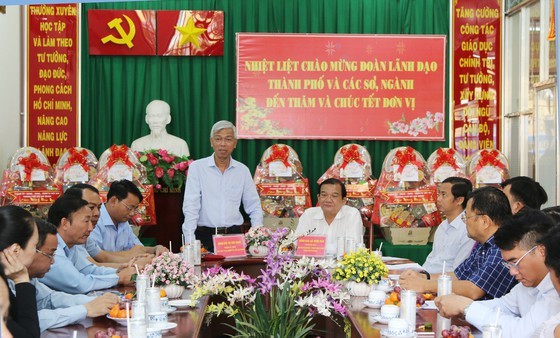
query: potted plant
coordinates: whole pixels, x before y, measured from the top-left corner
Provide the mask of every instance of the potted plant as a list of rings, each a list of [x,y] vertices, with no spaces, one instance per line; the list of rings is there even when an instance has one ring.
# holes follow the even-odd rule
[[[349,293],[354,296],[367,296],[374,285],[378,283],[382,277],[388,275],[388,269],[379,256],[366,248],[361,248],[356,251],[344,255],[333,272],[333,279],[340,281],[347,281],[346,285]]]
[[[154,285],[162,287],[166,292],[168,298],[178,298],[182,295],[184,288],[191,285],[196,282],[197,278],[192,267],[180,255],[169,252],[166,252],[161,255],[154,258],[151,263],[145,266],[142,273],[148,275],[152,280],[155,279]]]
[[[234,317],[236,323],[232,327],[235,331],[235,336],[246,337],[256,337],[295,338],[304,337],[311,333],[314,326],[312,319],[316,314],[336,319],[336,315],[345,316],[346,312],[343,302],[350,298],[342,285],[333,281],[327,269],[332,267],[328,261],[304,257],[296,260],[289,245],[296,237],[285,228],[273,232],[268,243],[269,251],[265,259],[267,266],[257,278],[253,279],[246,275],[219,267],[205,270],[191,297],[195,300],[206,295],[218,295],[222,297],[220,301],[210,303],[207,308],[208,320],[223,314]],[[345,319],[345,329],[349,329],[349,322]]]
[[[265,257],[268,253],[268,243],[272,237],[272,232],[270,229],[263,226],[264,227],[253,227],[245,234],[245,238],[246,244],[248,248],[249,253],[253,256],[260,257]]]

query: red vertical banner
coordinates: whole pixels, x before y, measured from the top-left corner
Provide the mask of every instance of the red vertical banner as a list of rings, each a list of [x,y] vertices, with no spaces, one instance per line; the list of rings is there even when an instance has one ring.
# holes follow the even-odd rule
[[[53,5],[29,5],[27,11],[27,56],[26,65],[27,69],[26,134],[26,145],[41,149],[53,165],[59,157],[68,147],[78,146],[78,118],[79,114],[78,97],[79,93],[78,80],[78,19],[79,13],[77,4]]]
[[[469,157],[480,149],[489,148],[500,148],[501,128],[500,94],[501,86],[501,9],[500,0],[457,0],[452,2],[453,30],[453,138],[454,147],[465,157]]]

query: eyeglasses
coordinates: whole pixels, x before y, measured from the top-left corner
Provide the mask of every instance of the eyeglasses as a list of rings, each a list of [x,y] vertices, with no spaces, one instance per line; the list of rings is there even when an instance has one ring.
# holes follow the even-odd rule
[[[512,269],[519,270],[519,265],[521,262],[526,256],[537,248],[537,246],[535,246],[529,250],[523,255],[515,262],[505,261],[501,261],[502,265],[508,269]]]
[[[44,252],[38,249],[35,249],[36,253],[39,253],[43,255],[53,261],[54,261],[55,258],[54,255],[51,255]]]
[[[137,210],[138,206],[133,207],[128,205],[129,204],[127,204],[122,200],[118,201],[120,202],[127,208],[129,212],[133,212]]]
[[[466,213],[464,213],[461,215],[461,219],[465,224],[467,220],[467,219],[478,216],[482,216],[485,214],[475,214],[470,216],[466,216]]]

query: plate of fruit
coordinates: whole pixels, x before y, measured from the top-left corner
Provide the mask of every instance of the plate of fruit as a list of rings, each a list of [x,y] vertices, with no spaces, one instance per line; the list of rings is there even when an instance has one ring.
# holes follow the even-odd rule
[[[385,304],[394,305],[400,306],[400,296],[402,289],[401,287],[397,285],[393,289],[393,290],[389,295],[385,301]],[[419,309],[425,305],[426,298],[425,300],[425,295],[421,293],[417,293],[416,304]]]
[[[119,303],[121,304],[115,304],[108,314],[107,313],[107,318],[108,318],[115,321],[121,325],[126,326],[127,318],[127,312],[125,308],[124,307],[124,303]],[[132,318],[132,312],[129,308],[129,318]]]
[[[445,329],[441,331],[441,336],[444,338],[474,338],[474,336],[472,335],[470,327],[466,326],[463,326],[451,325],[449,329]]]

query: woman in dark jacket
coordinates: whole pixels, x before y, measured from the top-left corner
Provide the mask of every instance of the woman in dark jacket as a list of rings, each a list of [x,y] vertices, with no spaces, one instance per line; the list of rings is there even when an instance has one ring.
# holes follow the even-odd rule
[[[38,231],[32,215],[21,207],[13,206],[0,207],[0,262],[8,279],[8,283],[10,290],[10,309],[7,321],[7,326],[14,338],[40,338],[40,331],[34,286],[30,283],[30,279],[27,268],[32,262],[38,240]]]

